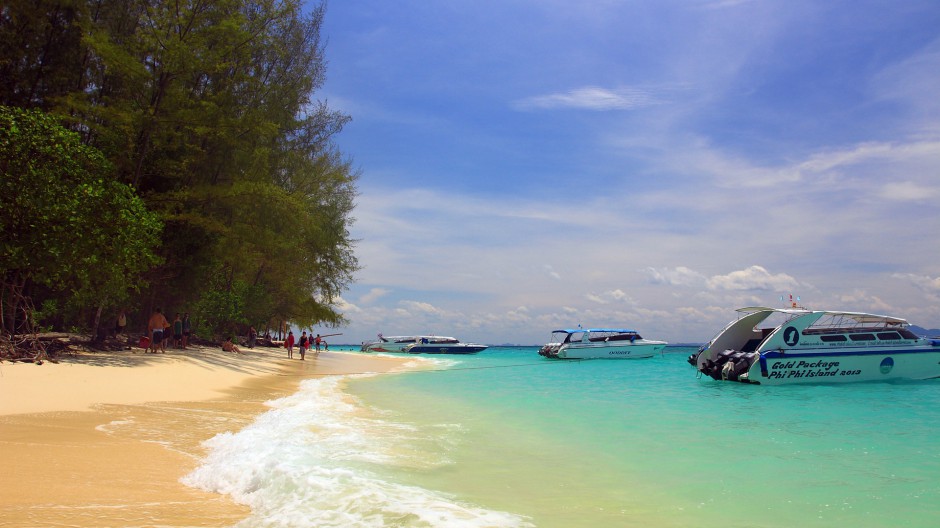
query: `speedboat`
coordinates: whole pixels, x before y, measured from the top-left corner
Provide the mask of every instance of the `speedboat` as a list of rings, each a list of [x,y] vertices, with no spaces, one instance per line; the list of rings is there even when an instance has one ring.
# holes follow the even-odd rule
[[[715,379],[760,384],[833,383],[899,379],[928,379],[940,377],[940,340],[917,336],[909,330],[907,320],[889,316],[855,312],[817,311],[800,308],[780,309],[761,307],[749,307],[736,310],[740,315],[688,359],[699,372]]]
[[[594,359],[598,358],[623,359],[649,358],[661,352],[668,342],[643,339],[635,330],[621,329],[582,329],[559,329],[552,332],[551,341],[540,348],[539,354],[548,358],[571,359]]]
[[[474,354],[486,349],[489,346],[470,343],[463,343],[453,337],[431,336],[421,336],[416,343],[406,346],[402,352],[416,354],[420,353],[433,354]]]
[[[360,350],[364,352],[402,352],[404,348],[417,342],[421,336],[385,336],[378,334],[379,340],[365,343],[362,345]]]

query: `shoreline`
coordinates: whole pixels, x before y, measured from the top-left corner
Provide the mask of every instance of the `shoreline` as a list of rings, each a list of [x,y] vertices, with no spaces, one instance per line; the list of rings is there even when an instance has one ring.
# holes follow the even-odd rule
[[[405,359],[324,351],[316,358],[309,354],[306,361],[288,360],[284,349],[261,347],[246,349],[238,356],[216,349],[201,347],[155,355],[128,351],[87,353],[61,358],[61,364],[0,364],[0,449],[3,453],[3,476],[0,480],[0,501],[6,522],[16,525],[47,526],[155,525],[168,526],[229,526],[247,517],[251,510],[225,496],[184,486],[179,480],[197,467],[207,452],[201,443],[220,433],[240,430],[269,409],[264,402],[291,394],[304,378],[365,372],[387,373],[406,363]]]

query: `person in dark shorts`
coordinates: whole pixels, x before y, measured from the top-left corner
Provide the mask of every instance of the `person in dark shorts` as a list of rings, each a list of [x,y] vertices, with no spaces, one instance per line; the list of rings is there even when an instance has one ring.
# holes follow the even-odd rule
[[[189,339],[191,335],[191,325],[189,313],[185,313],[182,320],[182,331],[183,335],[182,340],[182,348],[185,349],[187,348]]]
[[[164,328],[168,326],[168,323],[160,308],[156,308],[154,312],[151,316],[148,322],[148,332],[151,338],[150,345],[150,353],[157,353],[157,348],[161,346],[164,341]]]
[[[173,329],[173,334],[174,346],[178,349],[182,349],[183,333],[183,327],[182,320],[180,316],[180,313],[176,313],[176,315],[172,325]]]

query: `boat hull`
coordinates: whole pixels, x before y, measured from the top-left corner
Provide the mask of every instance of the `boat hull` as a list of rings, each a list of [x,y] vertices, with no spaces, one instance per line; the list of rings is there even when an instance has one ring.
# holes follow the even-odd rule
[[[463,344],[452,345],[442,344],[416,344],[405,349],[404,352],[415,354],[475,354],[489,347],[483,345]]]
[[[773,352],[761,354],[748,370],[747,381],[770,385],[813,383],[835,383],[898,380],[918,380],[940,378],[940,347],[932,346],[919,348],[876,351],[849,351],[825,354],[820,353],[784,354]]]
[[[737,310],[744,315],[730,323],[696,354],[688,359],[698,371],[717,380],[773,385],[865,382],[895,380],[919,380],[940,378],[940,340],[918,336],[909,330],[907,322],[897,317],[857,312],[750,307]]]
[[[370,343],[362,347],[360,351],[367,352],[374,352],[381,353],[385,352],[398,353],[402,352],[404,348],[411,343],[398,344],[394,343]]]
[[[564,345],[555,350],[548,349],[544,356],[560,359],[640,359],[652,357],[661,353],[666,343],[655,342],[651,343],[618,344],[614,345],[607,343],[574,343]]]

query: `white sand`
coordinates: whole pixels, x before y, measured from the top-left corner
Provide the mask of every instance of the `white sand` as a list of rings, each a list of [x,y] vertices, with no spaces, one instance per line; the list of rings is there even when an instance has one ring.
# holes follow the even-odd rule
[[[247,508],[218,495],[189,488],[179,482],[205,454],[202,442],[218,433],[242,428],[267,409],[263,402],[292,393],[303,378],[324,375],[390,371],[407,360],[327,351],[304,361],[288,360],[284,349],[256,348],[237,356],[212,347],[154,355],[128,351],[83,353],[62,358],[61,364],[0,363],[0,526],[166,526],[231,526],[248,515]]]

